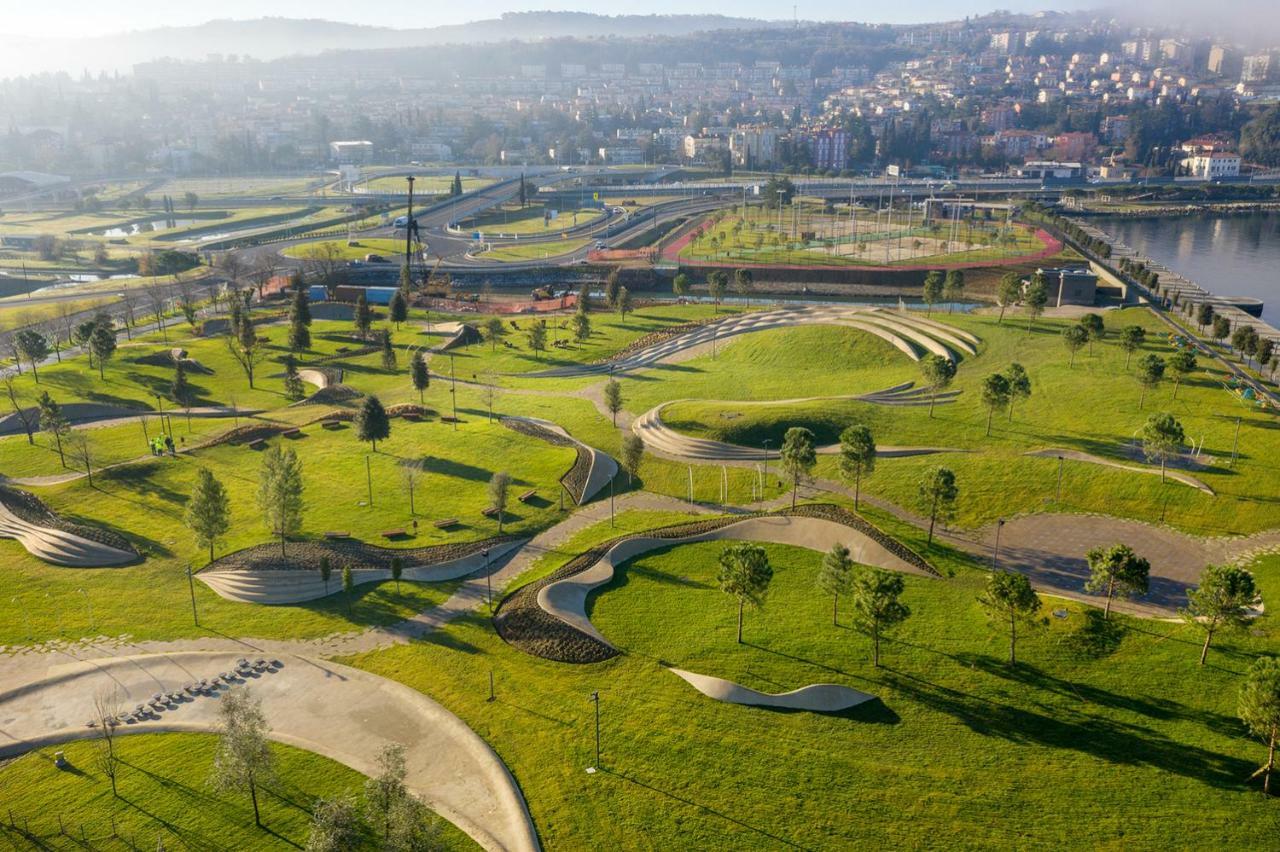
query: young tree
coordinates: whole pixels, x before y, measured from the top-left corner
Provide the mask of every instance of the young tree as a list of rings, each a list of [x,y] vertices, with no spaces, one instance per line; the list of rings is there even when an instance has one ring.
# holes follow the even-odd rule
[[[117,693],[114,689],[109,692],[105,690],[96,694],[94,698],[94,720],[99,743],[95,759],[95,766],[110,780],[113,797],[119,798],[117,784],[121,759],[114,749],[116,730],[123,712]]]
[[[59,404],[45,391],[41,395],[37,403],[39,411],[39,422],[41,430],[54,437],[61,464],[65,469],[66,463],[62,439],[71,432],[71,425]]]
[[[633,300],[627,287],[623,286],[619,290],[616,302],[616,309],[623,323],[625,324],[627,314],[633,311]]]
[[[1271,776],[1275,769],[1277,745],[1280,740],[1280,660],[1273,656],[1257,658],[1250,668],[1240,689],[1238,700],[1238,715],[1241,720],[1255,736],[1259,737],[1267,747],[1267,762],[1250,776],[1250,780],[1262,775],[1264,795],[1270,795]]]
[[[1233,565],[1208,565],[1202,572],[1199,586],[1187,593],[1188,603],[1181,614],[1188,623],[1203,630],[1206,636],[1199,660],[1200,666],[1205,664],[1213,637],[1217,631],[1243,628],[1250,619],[1250,611],[1260,608],[1263,600],[1258,592],[1253,574],[1245,568]]]
[[[737,628],[737,643],[742,644],[743,613],[745,605],[749,604],[756,608],[762,607],[773,573],[763,546],[747,543],[740,543],[725,547],[720,556],[717,580],[720,590],[734,597],[738,605]]]
[[[394,556],[390,562],[390,572],[395,585],[396,593],[398,595],[400,591],[399,583],[403,573],[404,566],[404,562],[403,558],[399,556]]]
[[[998,373],[992,373],[985,377],[982,383],[981,399],[984,405],[988,410],[988,417],[986,425],[986,436],[990,436],[994,413],[998,410],[1002,410],[1010,404],[1012,396],[1008,378],[1004,374]]]
[[[403,292],[399,289],[392,297],[389,304],[389,319],[395,324],[395,328],[399,330],[400,324],[408,320],[408,304]]]
[[[1128,597],[1147,593],[1150,568],[1148,560],[1139,556],[1127,545],[1117,544],[1107,548],[1096,547],[1089,550],[1086,555],[1091,575],[1085,586],[1085,590],[1091,593],[1105,592],[1106,602],[1104,609],[1104,619],[1109,619],[1113,596],[1117,591]]]
[[[281,556],[285,556],[286,538],[300,530],[304,508],[302,470],[301,464],[294,450],[271,447],[265,452],[260,473],[257,502],[273,533],[280,536]]]
[[[937,394],[949,386],[956,373],[956,366],[954,362],[945,356],[930,354],[924,356],[919,363],[921,373],[930,390],[930,398],[929,417],[932,418]]]
[[[298,369],[297,361],[293,353],[289,352],[284,357],[284,384],[285,396],[292,401],[299,401],[306,397],[306,390]]]
[[[5,376],[2,380],[6,389],[6,393],[15,416],[26,434],[29,445],[34,445],[34,432],[39,418],[32,412],[22,406],[12,376]]]
[[[397,366],[397,356],[392,341],[390,329],[382,328],[380,335],[380,339],[381,361],[383,369],[389,371],[394,371]]]
[[[13,339],[19,353],[28,360],[32,371],[34,381],[39,385],[38,368],[39,363],[47,357],[50,351],[48,339],[39,331],[27,328],[16,332]]]
[[[319,567],[319,571],[323,584],[324,582],[325,595],[327,598],[329,584],[332,574],[332,563],[330,557],[326,555],[321,557]]]
[[[89,347],[96,358],[100,374],[100,379],[104,378],[104,370],[106,362],[114,355],[117,347],[116,333],[109,318],[104,318],[104,321],[96,323],[95,327],[89,342]]]
[[[93,450],[86,434],[82,431],[72,433],[69,437],[72,458],[85,470],[87,483],[90,488],[94,488],[92,462]]]
[[[628,475],[628,485],[633,484],[634,478],[638,474],[644,451],[644,443],[640,436],[630,431],[623,436],[621,448],[621,462]]]
[[[998,286],[997,299],[1000,309],[998,324],[1002,324],[1005,313],[1008,307],[1018,302],[1022,292],[1020,275],[1015,272],[1009,272],[1002,276]]]
[[[1134,352],[1138,351],[1145,344],[1146,336],[1146,330],[1140,325],[1128,325],[1121,331],[1120,340],[1120,346],[1126,354],[1125,369],[1129,368],[1130,360]]]
[[[621,289],[620,278],[620,268],[614,267],[609,273],[606,278],[604,291],[606,303],[610,308],[616,309]]]
[[[1032,384],[1028,374],[1020,363],[1014,362],[1009,365],[1004,374],[1009,386],[1009,418],[1012,422],[1013,412],[1014,401],[1029,399],[1032,393]]]
[[[365,781],[364,792],[366,813],[370,822],[382,827],[384,841],[390,838],[392,817],[394,810],[401,800],[410,795],[405,786],[406,771],[404,746],[397,743],[385,745],[380,751],[377,758],[378,773]]]
[[[1176,456],[1185,442],[1185,434],[1181,423],[1169,413],[1152,414],[1142,428],[1141,433],[1144,454],[1149,461],[1160,461],[1162,482],[1166,482],[1166,466],[1169,458]]]
[[[288,343],[290,350],[296,352],[309,350],[311,346],[310,326],[311,322],[308,293],[304,286],[298,285],[294,291],[290,311],[290,326]]]
[[[362,340],[367,340],[370,331],[372,320],[372,311],[367,300],[365,293],[362,291],[357,298],[354,314],[354,322],[358,336]]]
[[[591,332],[591,325],[588,314],[582,310],[577,310],[572,319],[574,341],[580,345],[586,342],[590,338]]]
[[[795,509],[799,484],[809,476],[817,462],[815,442],[815,437],[812,431],[804,427],[791,427],[786,431],[780,451],[780,462],[793,484],[791,506]]]
[[[362,845],[362,835],[359,817],[353,802],[348,796],[319,799],[314,805],[308,838],[303,852],[347,852]]]
[[[197,470],[195,483],[185,509],[184,516],[185,525],[194,533],[198,546],[208,547],[210,563],[214,561],[214,551],[217,540],[230,530],[230,508],[229,499],[224,487],[208,468],[201,467]]]
[[[1089,313],[1081,317],[1079,323],[1086,333],[1089,346],[1089,353],[1091,357],[1093,353],[1093,343],[1104,339],[1106,334],[1105,325],[1103,319],[1099,314]]]
[[[496,513],[498,521],[498,532],[501,536],[505,517],[505,510],[508,502],[511,479],[508,473],[500,471],[493,474],[488,484],[488,497],[490,508]]]
[[[963,300],[965,293],[965,276],[963,271],[958,269],[947,270],[942,293],[942,297],[949,303],[948,313],[952,313],[955,303]]]
[[[742,299],[748,299],[752,294],[754,287],[754,278],[752,273],[749,269],[741,268],[734,271],[734,285],[735,291]]]
[[[1197,361],[1195,353],[1188,349],[1179,349],[1166,358],[1167,369],[1173,374],[1174,384],[1173,399],[1177,400],[1178,388],[1183,380],[1197,369]]]
[[[722,270],[716,270],[708,274],[707,281],[708,293],[712,299],[715,306],[715,311],[718,315],[718,310],[727,288],[728,280],[728,274]]]
[[[871,638],[873,642],[873,665],[878,668],[880,656],[880,641],[883,633],[905,620],[910,614],[909,608],[899,600],[906,586],[902,575],[877,568],[870,568],[857,574],[853,582],[853,625],[855,629]]]
[[[1034,321],[1042,314],[1046,307],[1049,299],[1048,290],[1043,277],[1040,273],[1036,273],[1028,284],[1023,294],[1022,301],[1027,314],[1027,332],[1030,333]]]
[[[527,333],[527,341],[530,348],[535,353],[535,357],[540,360],[540,352],[546,349],[547,343],[547,329],[545,320],[537,320],[531,324]]]
[[[992,621],[1008,625],[1010,642],[1008,662],[1009,666],[1016,665],[1016,646],[1019,625],[1034,626],[1042,604],[1026,576],[1015,572],[998,571],[989,575],[985,590],[978,600]]]
[[[491,352],[496,351],[496,344],[500,338],[504,335],[505,331],[501,318],[495,317],[490,317],[485,324],[485,334],[491,345]],[[580,307],[579,312],[583,312]]]
[[[938,466],[927,470],[919,485],[918,490],[921,503],[929,516],[928,544],[932,543],[936,521],[941,520],[945,523],[954,513],[955,502],[958,496],[958,489],[954,472],[945,467]]]
[[[268,350],[258,339],[251,322],[246,317],[241,321],[238,333],[234,333],[224,338],[227,348],[232,357],[241,367],[246,376],[250,388],[254,388],[254,382],[257,365],[268,357]]]
[[[819,589],[833,598],[833,608],[832,613],[833,625],[838,625],[838,604],[840,595],[849,593],[853,590],[854,574],[854,564],[851,558],[849,549],[838,541],[823,555],[817,579]]]
[[[428,366],[422,351],[418,350],[413,355],[410,372],[413,386],[418,392],[420,397],[420,404],[424,404],[424,392],[429,388],[430,378]]]
[[[262,824],[257,797],[258,784],[269,783],[274,777],[274,761],[267,739],[268,726],[259,700],[253,697],[248,687],[236,687],[224,694],[218,702],[219,726],[219,739],[210,783],[215,789],[224,792],[242,788],[248,790],[253,806],[255,823],[259,828]]]
[[[1201,302],[1198,307],[1196,315],[1196,321],[1199,330],[1203,331],[1205,327],[1212,325],[1216,314],[1215,310],[1212,304],[1208,302]]]
[[[371,451],[377,452],[377,441],[387,439],[390,434],[391,428],[390,419],[380,399],[375,395],[369,395],[364,398],[360,407],[356,412],[355,423],[358,440],[371,442]]]
[[[188,410],[188,426],[190,426],[189,410],[195,400],[195,391],[187,378],[185,366],[180,359],[175,365],[175,373],[170,388],[169,397],[177,405]]]
[[[606,407],[610,412],[612,416],[612,422],[615,427],[617,414],[623,409],[624,402],[620,384],[616,379],[610,378],[604,387],[603,396]]]
[[[347,606],[349,618],[353,613],[353,600],[355,588],[354,577],[352,570],[349,566],[344,566],[341,577],[343,590]]]
[[[689,293],[690,287],[689,277],[684,273],[679,273],[674,277],[672,286],[674,295],[680,298],[684,298]]]
[[[1142,389],[1140,397],[1140,411],[1144,406],[1146,393],[1159,385],[1163,378],[1165,370],[1165,361],[1155,354],[1148,354],[1139,359],[1137,377]]]
[[[874,471],[877,451],[873,435],[869,427],[859,424],[847,426],[840,434],[840,449],[838,464],[841,475],[847,481],[852,480],[855,487],[855,511],[859,508],[860,484],[862,477],[871,475]]]
[[[1231,330],[1231,322],[1227,317],[1220,315],[1215,315],[1212,320],[1211,337],[1220,345],[1222,345],[1223,340],[1227,338]]]
[[[927,306],[927,316],[931,314],[932,306],[942,299],[945,286],[944,274],[938,270],[931,270],[924,275],[922,290],[922,297]]]
[[[1085,327],[1081,325],[1069,326],[1063,330],[1062,337],[1064,344],[1070,354],[1069,368],[1074,366],[1074,359],[1078,351],[1086,345],[1089,341],[1089,334]]]

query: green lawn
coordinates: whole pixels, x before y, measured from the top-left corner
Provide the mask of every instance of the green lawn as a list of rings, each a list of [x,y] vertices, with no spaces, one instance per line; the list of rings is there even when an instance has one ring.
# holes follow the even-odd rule
[[[331,245],[335,249],[337,258],[347,261],[362,260],[369,254],[378,254],[392,261],[402,258],[405,246],[403,240],[379,238],[363,238],[357,240],[353,246],[345,239],[333,239],[302,243],[285,248],[281,253],[289,257],[303,259],[314,256],[319,252],[326,252]]]
[[[565,239],[541,242],[523,242],[500,244],[479,256],[486,261],[505,262],[518,262],[556,257],[574,252],[589,244],[592,240],[585,238],[579,239]]]
[[[332,760],[288,745],[270,744],[278,779],[262,786],[259,801],[264,828],[255,828],[249,796],[212,791],[207,784],[217,743],[215,735],[170,733],[121,736],[115,743],[122,762],[118,778],[119,799],[112,796],[110,782],[94,764],[96,744],[86,740],[38,750],[0,766],[0,799],[19,825],[41,840],[40,848],[151,849],[163,843],[165,848],[288,850],[306,845],[313,806],[319,799],[345,795],[361,800],[365,776]],[[459,850],[479,848],[470,838],[444,820],[438,820],[440,849]],[[366,826],[360,849],[378,849],[378,836]],[[53,764],[54,750],[64,751],[71,767],[60,771]],[[0,835],[16,845],[25,841],[22,834],[0,826]],[[67,834],[59,835],[59,818]]]
[[[559,210],[554,218],[546,218],[551,208],[537,203],[521,208],[518,203],[508,203],[472,218],[461,220],[458,224],[463,231],[482,231],[487,237],[501,235],[547,235],[556,234],[579,225],[584,225],[603,217],[603,211],[593,208],[586,208],[578,210]]]
[[[1235,718],[1235,691],[1252,655],[1278,648],[1270,619],[1259,625],[1264,635],[1229,637],[1200,670],[1197,635],[1185,624],[1120,620],[1117,633],[1090,631],[1080,606],[1046,598],[1045,608],[1067,613],[1019,644],[1020,666],[1006,668],[1007,639],[989,627],[976,601],[983,573],[935,548],[929,557],[956,576],[945,581],[908,577],[905,599],[914,615],[883,650],[884,669],[870,666],[869,641],[846,626],[832,627],[830,599],[814,590],[817,554],[789,547],[767,547],[776,574],[764,610],[748,612],[744,646],[733,642],[734,606],[714,585],[719,544],[671,547],[634,560],[590,603],[593,621],[625,654],[601,665],[575,666],[534,659],[504,644],[481,618],[452,623],[438,641],[361,655],[354,664],[417,687],[448,705],[494,746],[522,786],[546,846],[624,847],[641,834],[652,848],[854,848],[871,844],[901,848],[1258,848],[1259,832],[1275,830],[1276,811],[1242,783],[1266,755]],[[838,716],[771,711],[713,703],[662,668],[672,664],[776,693],[814,682],[839,682],[878,696],[882,701]],[[600,690],[604,774],[590,777],[582,770],[594,761],[592,691]],[[1280,558],[1255,564],[1265,595],[1280,594]],[[581,534],[582,543],[612,535],[607,523]],[[488,670],[495,671],[497,702],[486,703]],[[907,531],[909,543],[924,550],[920,535]]]

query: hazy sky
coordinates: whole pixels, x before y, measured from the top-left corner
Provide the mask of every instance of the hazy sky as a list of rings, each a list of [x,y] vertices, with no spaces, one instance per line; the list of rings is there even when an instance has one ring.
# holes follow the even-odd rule
[[[348,0],[219,0],[215,3],[186,2],[176,3],[171,0],[64,0],[44,3],[31,0],[3,0],[0,18],[0,34],[90,36],[169,25],[193,25],[215,18],[256,18],[266,16],[317,18],[382,26],[417,27],[457,23],[497,16],[506,11],[522,11],[548,8],[618,14],[717,13],[742,17],[791,18],[791,4],[772,0],[554,0],[475,0],[462,4],[435,2],[402,4],[390,1],[354,4]],[[1044,8],[1078,8],[1086,4],[1080,0],[901,0],[891,3],[839,0],[811,0],[796,3],[801,19],[903,22],[953,19],[998,8],[1022,12]]]

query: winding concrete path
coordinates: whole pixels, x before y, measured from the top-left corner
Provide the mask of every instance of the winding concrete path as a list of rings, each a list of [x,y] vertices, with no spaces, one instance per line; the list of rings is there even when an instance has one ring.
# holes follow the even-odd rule
[[[538,604],[545,612],[577,630],[610,647],[614,647],[591,622],[586,612],[586,601],[591,591],[610,582],[619,566],[636,557],[654,550],[684,544],[713,541],[752,541],[786,544],[826,553],[836,542],[846,545],[854,562],[928,577],[932,576],[905,561],[865,534],[837,522],[813,517],[776,515],[748,518],[695,535],[678,538],[664,538],[640,535],[627,538],[615,544],[595,563],[584,571],[543,587],[538,593]]]
[[[1039,457],[1054,458],[1060,457],[1076,461],[1144,474],[1160,476],[1162,472],[1160,468],[1129,464],[1077,450],[1054,448],[1048,448],[1028,452],[1024,455]],[[1215,495],[1213,489],[1201,480],[1195,477],[1177,470],[1167,469],[1163,473],[1169,479],[1197,489],[1211,495]]]
[[[876,697],[835,683],[812,684],[782,693],[769,693],[761,692],[721,678],[696,673],[672,667],[667,670],[683,679],[699,692],[712,699],[728,703],[784,709],[826,713],[840,712],[872,700]]]
[[[616,461],[609,455],[575,438],[563,427],[551,421],[534,417],[507,415],[503,419],[528,422],[561,436],[569,441],[578,449],[587,453],[591,460],[590,466],[583,489],[576,502],[580,506],[587,503],[609,485],[610,481],[618,474],[619,467]]]
[[[247,676],[252,693],[261,699],[272,739],[324,755],[367,775],[376,772],[376,755],[383,746],[397,742],[406,748],[407,786],[427,804],[489,850],[538,850],[538,839],[518,786],[492,749],[461,720],[438,703],[415,690],[370,673],[310,657],[285,656],[280,670]],[[43,676],[0,692],[0,757],[94,734],[85,724],[94,717],[94,699],[100,695],[113,696],[126,710],[160,692],[176,692],[192,680],[209,679],[234,668],[240,653],[185,653],[89,660],[50,667]],[[127,733],[170,731],[214,731],[218,725],[218,697],[193,696],[160,712],[159,719],[132,723],[120,729]]]

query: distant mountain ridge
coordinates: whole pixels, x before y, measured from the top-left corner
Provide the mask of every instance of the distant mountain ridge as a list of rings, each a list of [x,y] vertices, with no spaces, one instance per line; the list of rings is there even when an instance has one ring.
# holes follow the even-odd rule
[[[605,15],[577,12],[519,12],[463,24],[407,29],[353,24],[323,20],[271,17],[249,20],[213,20],[197,26],[168,27],[87,38],[46,39],[0,36],[0,78],[55,71],[72,73],[129,70],[134,64],[159,59],[202,60],[213,54],[246,56],[266,61],[292,55],[311,55],[334,50],[361,50],[570,37],[632,37],[685,35],[701,31],[755,29],[791,26],[791,22],[769,21],[709,14],[667,15]]]

